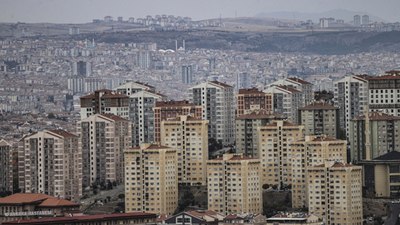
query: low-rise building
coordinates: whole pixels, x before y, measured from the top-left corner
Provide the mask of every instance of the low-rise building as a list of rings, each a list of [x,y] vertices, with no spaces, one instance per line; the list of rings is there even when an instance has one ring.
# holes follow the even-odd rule
[[[25,220],[20,220],[3,223],[3,225],[15,225],[17,224],[34,225],[50,224],[57,225],[98,225],[121,224],[137,225],[155,224],[157,216],[156,214],[141,212],[132,212],[130,213],[106,214],[86,215],[57,217],[45,218]]]
[[[368,196],[388,198],[398,198],[400,195],[400,152],[392,151],[371,160],[363,160],[358,162],[359,165],[362,165],[363,169],[363,185],[365,192]]]
[[[0,224],[4,224],[5,222],[24,219],[30,219],[42,217],[51,217],[66,216],[70,214],[79,213],[80,205],[70,201],[63,199],[58,198],[43,194],[18,193],[0,199]]]
[[[267,219],[267,221],[266,225],[278,225],[282,224],[299,225],[321,225],[324,223],[316,216],[311,214],[303,213],[279,213]]]

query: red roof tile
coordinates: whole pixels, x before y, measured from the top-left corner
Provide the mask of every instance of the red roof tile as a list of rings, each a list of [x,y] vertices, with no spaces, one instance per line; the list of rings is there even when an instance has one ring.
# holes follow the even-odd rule
[[[303,84],[312,84],[306,81],[295,77],[292,77],[287,79]]]

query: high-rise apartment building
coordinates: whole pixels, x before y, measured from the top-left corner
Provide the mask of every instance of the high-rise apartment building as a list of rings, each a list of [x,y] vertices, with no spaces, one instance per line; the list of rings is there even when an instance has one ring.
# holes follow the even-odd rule
[[[335,107],[339,108],[339,124],[341,131],[339,132],[345,132],[347,140],[349,138],[350,127],[349,129],[350,122],[353,118],[362,114],[365,113],[366,107],[368,103],[368,81],[365,76],[357,75],[351,75],[343,78],[339,80],[334,82],[334,103]]]
[[[104,90],[98,90],[91,94],[84,96],[80,98],[81,106],[80,114],[82,120],[92,115],[97,114],[112,114],[128,119],[129,117],[129,97],[123,94],[120,94],[115,91],[103,89]]]
[[[337,138],[339,134],[339,109],[327,103],[321,102],[314,102],[302,108],[299,108],[299,119],[298,124],[304,125],[305,131],[305,135],[320,135],[324,134],[330,137]]]
[[[10,144],[4,140],[0,140],[0,192],[6,191],[13,192],[13,157],[13,148],[11,144]]]
[[[187,84],[191,84],[193,81],[193,66],[191,65],[185,65],[187,66],[182,66],[181,69],[182,83]]]
[[[208,210],[212,210],[224,214],[250,213],[257,214],[262,212],[262,192],[260,178],[260,160],[252,158],[246,157],[240,154],[224,154],[223,157],[207,161],[208,197]]]
[[[181,101],[159,101],[155,103],[155,107],[153,108],[154,114],[155,139],[154,140],[155,143],[160,143],[161,131],[160,132],[161,122],[170,118],[174,118],[181,115],[189,115],[193,117],[201,119],[202,117],[202,106],[197,106],[190,102],[186,100]]]
[[[68,132],[61,130],[46,130],[24,137],[21,141],[19,152],[19,186],[23,192],[30,193],[42,193],[57,197],[78,200],[82,194],[82,155],[78,147],[78,137]]]
[[[177,165],[177,154],[175,149],[153,144],[142,144],[141,146],[132,148],[125,151],[125,212],[142,211],[163,214],[172,215],[178,205],[178,188]]]
[[[190,91],[191,101],[196,105],[202,106],[202,118],[209,121],[209,137],[220,142],[224,145],[233,144],[235,139],[234,130],[235,132],[235,111],[234,90],[232,86],[216,81],[209,81],[195,86],[189,89]]]
[[[271,93],[266,93],[261,91],[256,88],[252,88],[250,89],[239,89],[239,92],[237,96],[237,115],[235,116],[240,117],[241,115],[248,114],[258,111],[264,111],[267,113],[272,114],[273,112],[273,94]]]
[[[304,138],[304,126],[295,125],[286,121],[275,121],[265,126],[259,127],[259,145],[258,147],[260,154],[262,173],[262,184],[277,185],[281,188],[291,184],[292,173],[291,162],[291,143]]]
[[[367,119],[365,115],[354,118],[350,123],[350,133],[349,137],[351,157],[351,161],[356,162],[363,160],[371,160],[392,151],[399,151],[400,145],[400,140],[398,137],[400,134],[400,117],[388,115],[389,114],[374,112],[370,112]]]
[[[313,214],[323,219],[325,224],[334,224],[357,225],[363,224],[362,191],[362,168],[359,166],[355,166],[339,162],[333,162],[331,161],[308,169],[308,191],[309,213]]]
[[[155,92],[155,87],[152,86],[147,84],[136,81],[130,81],[115,88],[114,90],[121,94],[123,94],[129,96],[143,90],[151,91]]]
[[[368,82],[369,96],[369,110],[373,112],[383,112],[395,116],[400,116],[400,71],[389,71],[385,74],[380,76],[371,76],[367,77]]]
[[[267,93],[271,93],[273,96],[273,105],[274,113],[280,114],[284,115],[287,119],[293,123],[297,123],[298,119],[298,109],[304,106],[302,99],[303,99],[303,93],[300,91],[292,87],[280,85],[281,86],[271,86],[264,91]]]
[[[286,86],[291,87],[301,92],[302,92],[301,103],[302,106],[308,105],[312,103],[314,100],[313,84],[301,79],[293,77],[288,77],[290,78],[287,78],[276,81],[269,85],[270,86]]]
[[[155,143],[155,114],[153,109],[157,101],[161,101],[165,100],[165,96],[158,93],[151,91],[143,90],[130,95],[129,100],[129,120],[133,123],[132,138],[132,146],[138,146],[143,143]]]
[[[94,184],[123,183],[124,181],[124,150],[131,146],[131,123],[127,120],[112,114],[95,114],[78,122],[77,131],[79,138],[79,148],[82,154],[82,170],[83,188],[88,187]]]
[[[258,140],[259,140],[258,133],[258,127],[264,126],[268,124],[274,120],[283,120],[284,118],[283,116],[275,114],[270,114],[263,111],[253,112],[249,114],[245,114],[237,117],[236,120],[236,133],[235,131],[236,139],[236,152],[244,154],[245,156],[249,156],[257,158],[261,157],[260,156],[258,146],[259,145]]]
[[[292,208],[303,208],[308,207],[308,195],[307,191],[308,185],[307,178],[308,176],[307,169],[315,166],[323,164],[327,161],[347,162],[347,142],[344,140],[338,140],[330,137],[322,136],[307,136],[302,140],[291,142],[291,154],[292,178]]]
[[[208,158],[208,121],[188,116],[177,116],[179,117],[169,119],[161,122],[161,145],[170,147],[177,150],[178,172],[178,183],[185,185],[206,185],[206,162]]]

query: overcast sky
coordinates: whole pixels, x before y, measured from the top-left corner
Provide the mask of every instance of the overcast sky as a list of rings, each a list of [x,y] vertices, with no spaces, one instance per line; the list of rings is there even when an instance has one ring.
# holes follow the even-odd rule
[[[259,13],[268,12],[285,11],[312,12],[321,12],[336,9],[345,9],[355,11],[367,12],[388,21],[400,21],[400,0],[0,0],[0,22],[52,22],[71,23],[90,22],[95,18],[103,18],[106,14],[115,17],[122,16],[126,19],[129,17],[142,17],[148,15],[164,14],[171,15],[189,16],[196,20],[202,19],[224,17],[233,17],[236,15],[240,17],[253,16]]]

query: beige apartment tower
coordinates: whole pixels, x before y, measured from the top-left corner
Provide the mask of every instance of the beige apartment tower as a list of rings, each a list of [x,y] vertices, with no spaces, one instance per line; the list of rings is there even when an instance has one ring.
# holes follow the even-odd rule
[[[325,162],[325,163],[308,169],[308,190],[309,212],[323,219],[326,224],[357,225],[363,225],[362,192],[362,167],[350,165],[340,162]]]
[[[123,153],[125,149],[129,148],[131,143],[131,122],[113,114],[95,114],[78,122],[77,131],[79,138],[79,148],[82,153],[83,168],[82,172],[83,178],[83,188],[96,184],[123,183],[124,181],[124,157]]]
[[[206,120],[199,119],[189,116],[177,116],[179,117],[169,119],[166,121],[162,121],[161,126],[161,145],[173,148],[177,150],[178,174],[178,183],[184,185],[206,185],[206,165],[208,157],[208,121]]]
[[[275,114],[271,114],[265,111],[259,111],[257,112],[253,112],[249,114],[245,114],[237,117],[236,120],[236,129],[235,133],[236,139],[236,153],[242,153],[247,156],[258,158],[260,157],[258,146],[258,127],[264,126],[268,124],[274,120],[282,120],[285,118],[281,115]]]
[[[160,214],[172,215],[178,205],[177,153],[175,149],[163,146],[151,144],[143,144],[139,147],[134,147],[125,151],[125,212],[143,211]]]
[[[62,198],[78,200],[82,194],[82,155],[78,147],[78,137],[68,132],[61,130],[45,130],[25,137],[21,140],[21,144],[19,150],[19,185],[22,191],[28,193],[41,193]]]
[[[186,100],[180,101],[157,101],[153,109],[154,113],[154,125],[155,133],[154,137],[155,143],[161,143],[161,122],[166,120],[170,118],[175,118],[181,115],[189,115],[193,117],[201,119],[202,117],[202,107],[193,104]]]
[[[260,160],[244,156],[241,154],[224,154],[223,157],[207,161],[207,168],[208,190],[208,210],[215,211],[224,214],[250,213],[255,214],[262,213],[262,193],[260,179]]]
[[[292,173],[291,162],[291,143],[304,138],[304,126],[295,125],[286,121],[275,121],[267,125],[258,128],[259,142],[258,147],[260,154],[262,173],[262,184],[277,185],[281,188],[291,184]]]
[[[291,143],[291,154],[292,158],[291,162],[292,168],[292,208],[304,208],[308,206],[307,189],[307,169],[319,165],[323,164],[327,161],[334,161],[347,162],[347,142],[344,140],[339,140],[321,135],[323,136],[306,136],[305,139],[297,141]]]

